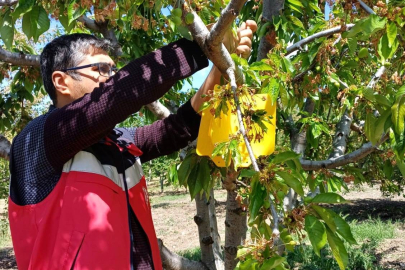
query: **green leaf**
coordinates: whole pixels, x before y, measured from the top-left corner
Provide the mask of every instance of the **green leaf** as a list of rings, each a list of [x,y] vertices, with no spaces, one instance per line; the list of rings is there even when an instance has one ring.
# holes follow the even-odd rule
[[[365,132],[366,136],[370,142],[374,145],[378,142],[379,138],[376,138],[375,136],[375,132],[376,124],[377,120],[372,113],[368,113],[366,117],[365,128]]]
[[[300,2],[302,1],[294,0],[287,0],[288,3],[295,5],[299,7],[303,7],[302,8],[304,7],[302,3]]]
[[[379,104],[388,108],[390,108],[392,106],[391,102],[387,99],[388,98],[384,96],[379,94],[375,94],[377,95],[374,95],[375,99],[377,102]]]
[[[288,186],[289,186],[301,196],[303,197],[304,195],[304,193],[302,185],[300,181],[295,177],[291,174],[286,172],[278,171],[275,173],[280,176]]]
[[[305,229],[307,232],[311,243],[314,249],[315,253],[319,256],[320,256],[320,250],[324,247],[327,242],[327,239],[325,227],[323,223],[321,222],[315,217],[311,215],[306,215],[305,218]]]
[[[19,0],[15,9],[11,16],[15,19],[16,19],[30,11],[33,7],[35,3],[35,0]]]
[[[405,104],[404,106],[405,100],[405,96],[401,96],[397,101],[392,107],[391,110],[392,113],[391,118],[394,125],[395,131],[397,134],[401,134],[404,132],[404,128],[405,108]]]
[[[332,250],[332,253],[339,266],[340,269],[343,270],[345,269],[348,263],[348,255],[342,240],[334,233],[330,230],[327,228],[326,230],[328,242]]]
[[[7,10],[4,15],[3,20],[2,26],[0,30],[0,34],[3,41],[7,49],[11,49],[12,47],[14,35],[14,22],[10,14],[10,12],[11,11]]]
[[[178,25],[180,26],[177,26],[177,28],[180,34],[185,38],[191,41],[193,40],[193,38],[187,27],[182,25]]]
[[[344,219],[337,214],[336,214],[334,218],[335,223],[336,225],[337,231],[345,240],[351,244],[357,244],[357,242],[354,238],[352,233],[350,227]]]
[[[280,94],[281,102],[283,106],[287,107],[289,102],[289,96],[287,91],[282,83],[280,83]]]
[[[384,28],[386,23],[386,18],[382,18],[376,15],[372,14],[366,18],[359,21],[356,24],[351,30],[343,34],[344,39],[345,37],[350,38],[355,36],[359,33],[361,33],[362,40],[367,38],[374,33]]]
[[[384,164],[383,170],[385,175],[388,180],[391,180],[392,178],[393,169],[392,164],[390,160],[386,160]]]
[[[248,259],[244,261],[240,261],[235,269],[236,270],[256,270],[257,268],[258,262],[256,260],[252,259]]]
[[[258,174],[259,173],[253,170],[248,169],[244,169],[242,170],[241,171],[239,177],[245,177],[250,178]]]
[[[253,177],[251,184],[252,189],[250,198],[249,207],[249,215],[250,213],[249,220],[249,224],[251,225],[254,221],[260,209],[263,205],[264,201],[265,196],[266,197],[267,193],[266,189],[261,185],[259,179],[258,175],[257,175]]]
[[[300,157],[300,154],[298,154],[292,151],[285,151],[287,152],[283,152],[276,155],[271,161],[272,164],[276,164],[283,163],[288,160],[296,159]]]
[[[265,261],[260,269],[261,270],[267,270],[274,269],[278,266],[282,264],[286,259],[285,257],[277,256],[279,255],[275,255],[269,259]]]
[[[401,173],[404,178],[405,178],[405,164],[402,160],[396,159],[397,163],[396,164]]]
[[[188,177],[191,171],[191,169],[194,165],[196,160],[196,158],[195,154],[188,154],[184,159],[180,166],[178,170],[178,176],[180,185],[182,185],[186,187],[187,183]]]
[[[218,144],[217,144],[215,148],[214,148],[211,156],[214,157],[219,156],[223,156],[225,152],[226,151],[227,151],[226,145],[227,147],[227,142],[222,142]]]
[[[320,193],[322,194],[318,194],[313,198],[312,202],[315,203],[326,203],[330,204],[337,203],[347,203],[348,201],[346,200],[341,196],[335,193]]]
[[[397,27],[395,23],[393,22],[389,22],[387,25],[387,34],[389,47],[392,47],[396,39],[397,33]]]
[[[318,215],[322,218],[330,229],[334,232],[336,232],[336,225],[334,219],[334,218],[336,214],[332,211],[330,210],[314,204],[311,207],[315,210]]]
[[[348,43],[349,49],[351,54],[354,54],[356,50],[357,46],[357,39],[355,38],[350,38],[348,39]]]
[[[74,21],[76,20],[86,12],[86,9],[82,8],[79,4],[79,7],[77,8],[75,7],[77,3],[76,2],[75,0],[70,0],[68,7],[68,12],[67,10],[68,18],[68,24],[66,25],[69,25]]]
[[[200,162],[199,167],[198,175],[197,180],[201,186],[202,189],[208,194],[209,194],[210,190],[210,182],[211,182],[209,162],[207,157],[203,157]],[[202,190],[200,188],[200,190],[196,190],[194,191],[195,193],[196,194]]]
[[[365,98],[372,102],[376,101],[375,100],[374,91],[372,88],[365,87],[364,89],[363,87],[362,93]]]
[[[302,29],[306,29],[305,28],[302,22],[296,17],[291,15],[287,15],[286,17],[295,25]]]
[[[237,252],[237,256],[235,257],[239,258],[246,255],[250,253],[250,248],[239,248]]]
[[[262,89],[261,93],[266,94],[270,94],[273,103],[276,102],[277,99],[279,94],[279,84],[275,78],[271,78],[268,84],[263,84],[264,86]]]
[[[389,109],[385,111],[381,114],[381,115],[377,120],[376,122],[375,133],[374,137],[379,141],[385,131],[385,124],[387,120],[391,115],[391,110]]]
[[[398,47],[399,43],[397,39],[395,39],[392,45],[393,46],[389,46],[388,38],[387,34],[384,34],[381,38],[378,45],[378,52],[383,61],[381,62],[385,63],[385,60],[387,60],[391,58],[394,54]]]
[[[187,182],[188,187],[191,198],[192,199],[201,191],[202,187],[202,183],[199,178],[199,172],[200,162],[197,162],[197,164],[191,168],[191,171],[188,177]]]
[[[271,66],[264,62],[260,61],[261,62],[256,62],[252,63],[249,67],[250,70],[259,71],[273,71],[273,68]]]
[[[47,13],[43,8],[43,7],[38,6],[34,6],[31,11],[27,13],[23,16],[23,22],[22,24],[24,33],[26,34],[28,38],[33,38],[35,42],[37,42],[40,35],[47,31],[49,29],[50,25],[50,21],[48,17]]]

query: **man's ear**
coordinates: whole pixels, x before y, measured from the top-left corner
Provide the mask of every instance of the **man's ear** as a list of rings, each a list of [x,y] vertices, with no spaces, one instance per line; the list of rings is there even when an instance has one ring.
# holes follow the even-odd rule
[[[69,76],[65,73],[61,71],[54,71],[52,74],[52,81],[56,90],[56,94],[59,95],[70,95],[69,83],[70,81],[70,76]]]

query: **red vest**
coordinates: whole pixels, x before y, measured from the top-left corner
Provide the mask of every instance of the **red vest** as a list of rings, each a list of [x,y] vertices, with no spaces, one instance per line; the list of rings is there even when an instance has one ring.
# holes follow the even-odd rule
[[[31,269],[36,270],[54,269],[59,270],[78,269],[82,270],[111,269],[130,269],[130,255],[131,257],[128,212],[125,191],[123,181],[115,167],[101,164],[94,155],[88,152],[82,151],[65,164],[60,180],[52,192],[40,204],[21,206],[14,204],[9,198],[9,218],[12,238],[17,262],[19,270]],[[149,240],[155,270],[161,270],[162,266],[158,244],[153,224],[146,185],[140,163],[136,163],[125,171],[130,205]]]

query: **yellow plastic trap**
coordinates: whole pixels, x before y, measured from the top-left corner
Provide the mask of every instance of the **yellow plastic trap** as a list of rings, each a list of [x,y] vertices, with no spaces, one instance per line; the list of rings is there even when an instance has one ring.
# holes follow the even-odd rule
[[[225,116],[222,111],[220,117],[215,118],[210,111],[213,107],[209,107],[202,112],[202,116],[197,143],[197,147],[196,151],[199,156],[211,156],[216,144],[230,140],[229,139],[230,135],[235,135],[239,130],[239,124],[236,114],[231,113],[231,108]],[[251,143],[254,154],[256,158],[262,155],[269,155],[274,152],[275,144],[276,112],[276,105],[272,103],[270,95],[266,94],[258,94],[253,96],[254,102],[253,110],[264,110],[267,112],[266,116],[272,116],[271,123],[264,122],[267,127],[267,131],[264,136],[260,141],[252,141]],[[239,149],[242,159],[241,167],[247,167],[251,165],[251,161],[245,144],[244,142],[239,144]],[[219,156],[211,158],[218,167],[225,167],[226,165],[224,159]],[[252,128],[249,135],[254,132],[254,128]]]

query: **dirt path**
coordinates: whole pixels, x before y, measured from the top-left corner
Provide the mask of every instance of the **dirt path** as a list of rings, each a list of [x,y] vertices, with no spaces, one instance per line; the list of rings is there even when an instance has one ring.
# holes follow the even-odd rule
[[[195,212],[195,202],[190,200],[189,194],[182,190],[177,191],[166,187],[165,194],[160,194],[158,184],[153,182],[149,187],[153,215],[157,236],[163,240],[165,245],[171,250],[177,252],[198,247],[198,231],[193,219]],[[375,218],[379,217],[383,220],[389,219],[400,220],[404,225],[405,215],[405,198],[398,196],[387,198],[382,196],[377,186],[372,188],[368,187],[357,188],[353,188],[351,192],[346,194],[342,194],[346,199],[351,200],[350,204],[341,205],[337,210],[343,214],[348,214],[360,221],[370,217]],[[377,251],[377,256],[379,259],[379,264],[386,269],[405,269],[405,227],[401,227],[397,234],[404,237],[393,239],[386,239],[379,247]],[[13,252],[9,241],[5,246],[0,247],[0,269],[16,269]],[[224,224],[226,192],[222,190],[216,192],[218,223],[221,238],[224,239]]]

